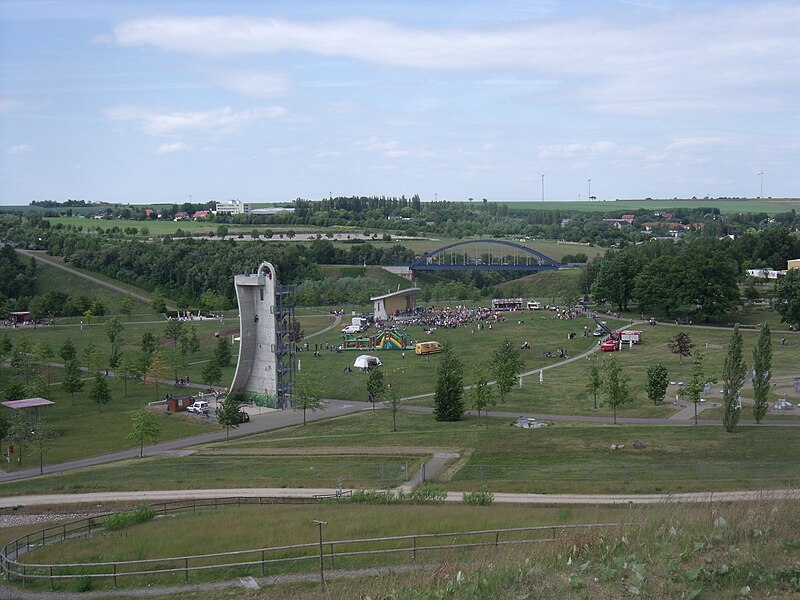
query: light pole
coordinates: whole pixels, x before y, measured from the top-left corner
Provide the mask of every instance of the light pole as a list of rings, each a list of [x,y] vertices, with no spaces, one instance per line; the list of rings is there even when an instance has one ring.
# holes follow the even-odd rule
[[[320,563],[320,582],[324,587],[324,566],[323,543],[323,526],[327,524],[327,522],[318,520],[313,520],[313,523],[317,525],[319,530],[319,541]]]

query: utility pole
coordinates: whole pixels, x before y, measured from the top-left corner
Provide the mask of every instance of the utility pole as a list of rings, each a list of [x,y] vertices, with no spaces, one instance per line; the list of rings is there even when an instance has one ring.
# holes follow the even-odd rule
[[[323,542],[323,526],[327,524],[327,522],[318,520],[313,520],[313,523],[317,525],[319,529],[319,539],[320,573],[320,582],[323,587],[324,585],[324,565]]]

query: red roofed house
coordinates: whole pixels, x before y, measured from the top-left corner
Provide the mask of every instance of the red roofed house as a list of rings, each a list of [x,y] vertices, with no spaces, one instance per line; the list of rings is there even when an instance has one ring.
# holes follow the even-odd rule
[[[174,221],[187,220],[189,220],[189,214],[184,211],[180,211],[175,213],[174,217]]]
[[[202,210],[204,211],[197,211],[193,213],[192,218],[193,221],[196,221],[200,219],[204,219],[208,217],[208,211]]]
[[[633,222],[636,216],[633,214],[625,214],[620,217],[620,220],[628,222],[629,224]]]

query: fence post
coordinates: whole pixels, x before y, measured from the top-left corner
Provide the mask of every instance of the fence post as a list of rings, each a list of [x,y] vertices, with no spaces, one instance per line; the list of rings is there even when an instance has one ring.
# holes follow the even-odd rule
[[[188,572],[188,557],[184,559],[184,567],[185,577],[184,579],[186,584],[188,584],[189,577]]]
[[[760,486],[763,491],[764,487],[764,465],[763,463],[759,465],[760,467]]]
[[[495,533],[496,533],[495,538],[495,543],[496,549],[499,549],[499,537],[500,533],[498,529]]]
[[[261,554],[261,577],[265,576],[265,550],[262,549]]]
[[[332,571],[334,568],[334,544],[332,543],[331,542],[329,546],[330,550],[330,565]]]
[[[426,481],[426,464],[427,463],[423,462],[422,467],[422,482]]]
[[[53,566],[51,565],[49,569],[49,573],[50,587],[52,591],[54,589],[53,572]]]
[[[113,563],[113,583],[115,590],[117,587],[117,570],[116,563]]]
[[[412,549],[412,562],[416,563],[416,537],[415,535],[412,539],[412,544],[413,542]]]
[[[480,466],[480,480],[483,481],[484,477],[484,467],[482,463]]]
[[[406,461],[405,464],[405,474],[404,481],[408,482],[408,461]]]

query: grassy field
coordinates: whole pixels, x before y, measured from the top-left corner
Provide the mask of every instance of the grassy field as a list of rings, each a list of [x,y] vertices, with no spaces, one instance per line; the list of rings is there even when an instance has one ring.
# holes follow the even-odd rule
[[[132,413],[152,401],[163,399],[166,392],[177,395],[198,393],[196,389],[184,388],[177,389],[172,385],[146,386],[139,382],[128,382],[126,395],[124,381],[113,376],[108,379],[113,401],[101,408],[88,397],[94,380],[89,373],[84,373],[84,390],[75,394],[75,400],[61,389],[62,369],[54,365],[43,374],[50,379],[53,405],[47,413],[50,425],[57,433],[57,437],[44,443],[44,463],[48,464],[125,449],[135,445],[127,439]],[[93,344],[99,357],[98,367],[105,370],[110,347],[104,334],[103,319],[95,319],[91,325],[59,322],[55,325],[5,330],[14,345],[18,344],[21,337],[26,337],[33,343],[47,343],[55,354],[68,337],[77,348],[80,364],[85,365],[84,350]],[[211,359],[217,340],[215,333],[221,331],[229,335],[238,330],[238,319],[220,323],[215,320],[193,321],[200,343],[200,351],[188,357],[188,364],[178,372],[179,377],[188,376],[192,382],[202,382],[201,372],[205,364]],[[190,415],[158,412],[157,416],[163,440],[216,430],[219,426]],[[163,338],[165,323],[161,315],[152,321],[135,320],[125,323],[121,336],[123,353],[136,354],[140,349],[141,336],[147,331]],[[332,323],[332,317],[325,315],[307,316],[301,314],[298,318],[308,335]],[[38,447],[23,449],[23,464],[14,461],[4,467],[11,470],[39,463]],[[171,366],[172,346],[162,339],[161,347],[166,368],[165,380],[173,379],[174,370]],[[223,368],[222,386],[227,386],[233,378],[238,347],[232,347],[233,358],[230,366]],[[11,374],[11,368],[6,364],[0,371],[0,384],[5,385]],[[61,361],[60,357],[54,356],[55,361]]]
[[[495,506],[491,508],[448,506],[335,506],[243,508],[182,514],[137,525],[116,534],[103,533],[30,551],[24,558],[26,562],[63,562],[66,554],[75,562],[112,561],[191,554],[215,551],[220,552],[290,543],[315,543],[318,533],[313,520],[324,520],[326,541],[391,535],[452,532],[509,527],[582,523],[621,523],[619,528],[564,531],[551,543],[506,546],[496,549],[417,551],[417,568],[374,571],[341,579],[330,577],[336,571],[368,566],[411,565],[411,555],[337,558],[335,565],[324,561],[328,579],[323,592],[315,580],[274,583],[245,593],[248,599],[373,598],[404,600],[472,600],[478,598],[527,598],[534,589],[536,599],[645,597],[718,598],[766,597],[791,598],[799,591],[796,560],[798,522],[797,502],[762,502],[743,505],[680,505],[639,508],[615,507],[550,508]],[[189,583],[262,575],[258,566],[190,574]],[[152,586],[183,584],[183,572],[135,582]],[[215,598],[243,598],[241,587],[214,589]],[[208,598],[208,588],[181,588],[180,598]],[[313,574],[318,565],[311,561],[294,565],[291,570]],[[158,588],[147,591],[150,598],[177,598],[174,588],[159,595]],[[85,580],[58,586],[57,591],[87,589]],[[111,581],[100,580],[87,587],[112,593]],[[134,582],[120,578],[119,585],[126,588]],[[269,574],[281,574],[278,566],[269,568]],[[213,524],[214,536],[208,537],[209,524]],[[462,541],[454,536],[443,543]],[[289,549],[282,556],[294,556]]]
[[[522,351],[526,372],[533,372],[524,378],[522,387],[515,387],[499,408],[555,414],[595,414],[610,416],[609,408],[592,409],[593,401],[585,391],[590,365],[606,358],[606,353],[596,353],[590,358],[566,366],[544,371],[542,384],[537,369],[557,364],[559,359],[542,357],[541,351],[555,353],[560,347],[573,356],[595,347],[597,337],[582,338],[583,326],[595,327],[592,319],[559,320],[551,317],[552,312],[513,313],[492,328],[473,332],[473,326],[439,330],[427,336],[421,327],[403,328],[411,339],[450,342],[464,364],[464,382],[468,385],[474,382],[478,368],[488,369],[492,352],[507,338],[517,347],[530,340],[532,351]],[[687,381],[690,375],[691,361],[687,359],[682,363],[668,349],[667,342],[683,329],[670,325],[644,326],[643,343],[615,354],[630,377],[634,401],[618,409],[619,416],[664,417],[676,410],[666,405],[654,406],[648,401],[644,390],[647,366],[659,361],[667,367],[671,381]],[[303,355],[301,376],[317,383],[326,397],[348,400],[365,400],[367,375],[355,369],[351,374],[343,371],[363,351],[326,352],[324,345],[320,358]],[[421,357],[407,350],[404,357],[397,351],[371,352],[380,357],[385,373],[405,398],[432,393],[439,356]],[[707,372],[720,377],[730,330],[710,327],[686,327],[695,346],[706,353]],[[800,375],[800,338],[783,347],[776,333],[773,337],[773,379]],[[757,332],[745,329],[745,359],[750,362]],[[328,335],[314,339],[314,343],[328,343],[329,348],[339,343],[339,335],[332,330]],[[413,399],[413,403],[430,405],[432,398]],[[625,322],[606,318],[611,327],[621,326]],[[673,386],[668,392],[671,398],[680,390]],[[571,340],[566,339],[568,332],[578,334]]]

